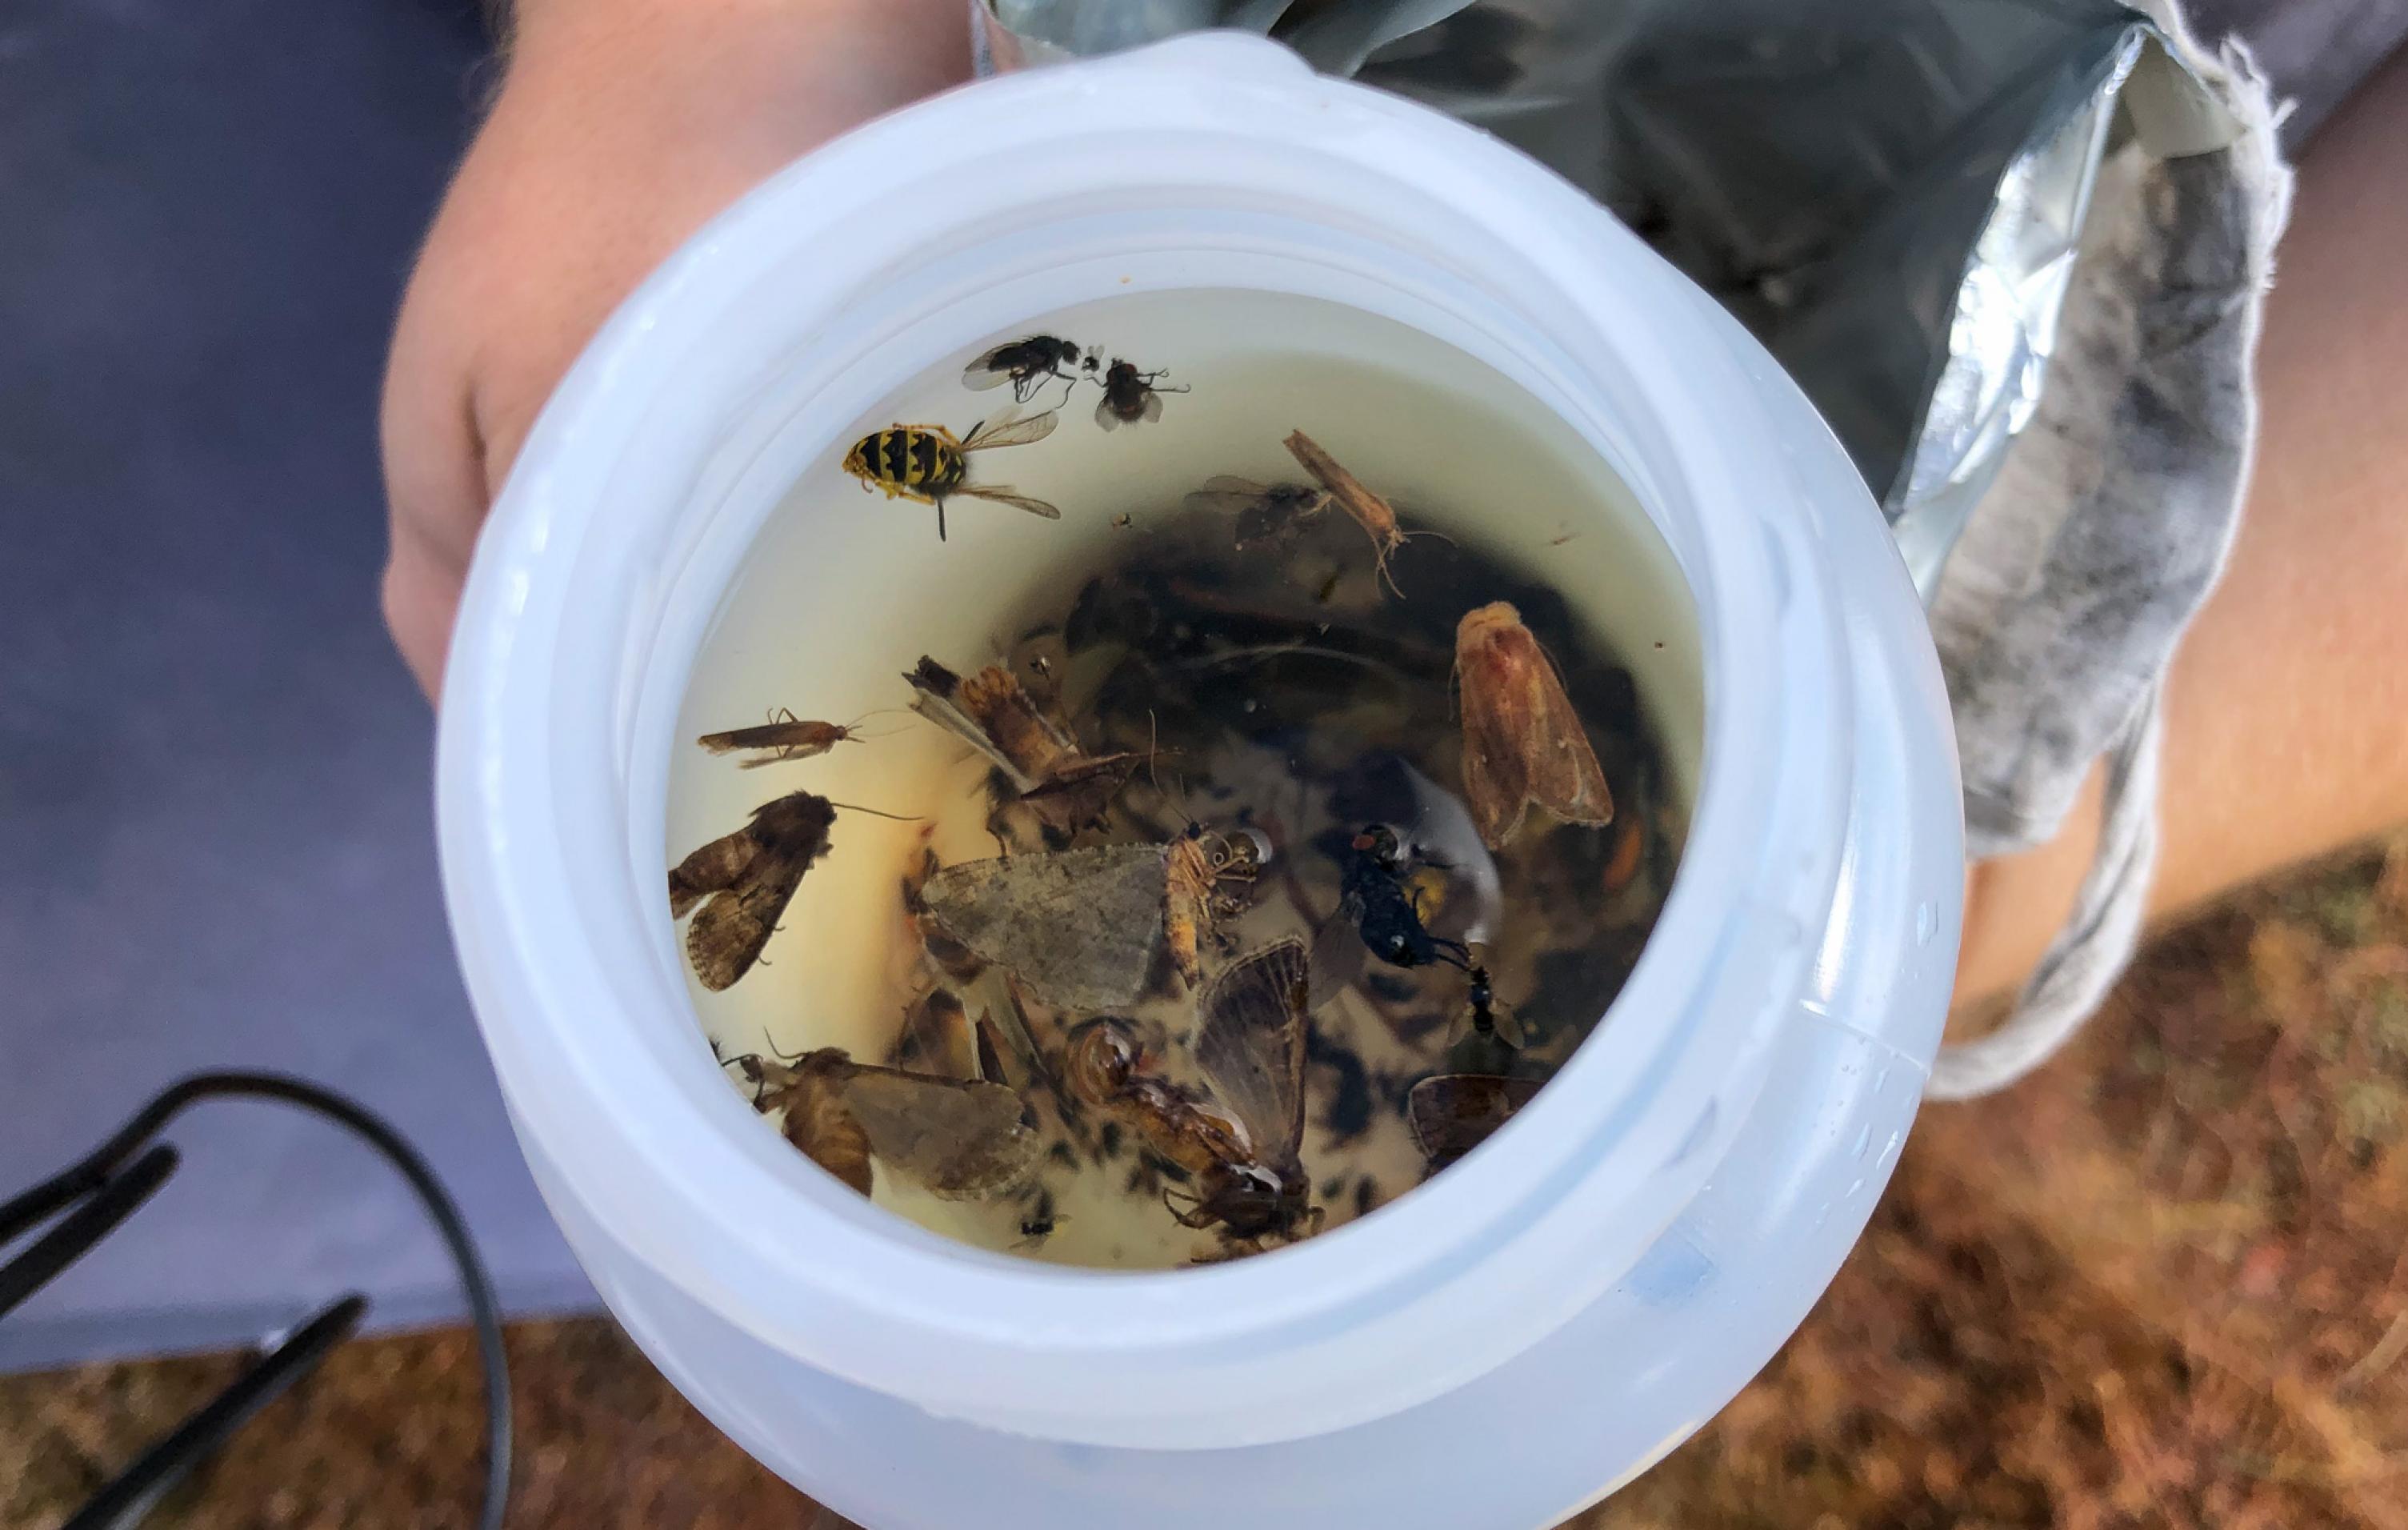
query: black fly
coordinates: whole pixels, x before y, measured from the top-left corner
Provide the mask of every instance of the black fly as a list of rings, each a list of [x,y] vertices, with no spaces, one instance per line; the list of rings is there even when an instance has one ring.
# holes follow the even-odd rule
[[[1384,825],[1371,824],[1354,836],[1341,872],[1339,918],[1351,926],[1372,955],[1391,965],[1409,968],[1440,962],[1469,971],[1469,950],[1462,943],[1431,934],[1426,928],[1417,898],[1404,884],[1412,869],[1396,833]]]
[[[1051,335],[1034,335],[997,346],[979,356],[966,368],[963,376],[966,386],[980,391],[1010,382],[1015,402],[1026,403],[1038,390],[1052,381],[1075,382],[1074,368],[1082,368],[1083,349],[1074,342]],[[1088,361],[1082,369],[1093,371],[1093,363]]]

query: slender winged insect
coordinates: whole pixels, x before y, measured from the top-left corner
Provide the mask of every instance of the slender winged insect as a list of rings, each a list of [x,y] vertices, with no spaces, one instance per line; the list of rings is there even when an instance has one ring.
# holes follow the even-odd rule
[[[1613,819],[1612,798],[1593,749],[1552,661],[1512,605],[1500,600],[1469,612],[1458,623],[1455,671],[1461,697],[1463,793],[1484,843],[1494,850],[1509,843],[1534,804],[1570,824],[1600,828]]]
[[[842,463],[843,470],[860,480],[866,491],[872,487],[883,489],[889,498],[903,498],[936,507],[940,541],[946,538],[945,501],[956,496],[1003,502],[1047,519],[1060,518],[1058,507],[1004,486],[969,484],[968,455],[976,452],[1034,442],[1051,434],[1059,417],[1050,411],[1024,418],[1008,415],[982,423],[961,438],[939,425],[896,425],[859,439]]]
[[[1076,343],[1059,337],[1039,334],[1000,344],[978,356],[965,369],[962,380],[968,388],[983,391],[1010,382],[1015,402],[1025,404],[1041,388],[1054,380],[1074,385],[1083,349]]]
[[[1378,574],[1392,592],[1401,595],[1388,570],[1389,558],[1408,541],[1391,503],[1370,490],[1300,429],[1290,433],[1284,442],[1289,452],[1337,504],[1357,522],[1373,543]]]
[[[751,769],[784,761],[812,758],[827,753],[838,743],[867,738],[853,725],[799,719],[789,710],[781,708],[765,724],[704,735],[695,740],[698,745],[714,755],[747,753],[756,756],[742,761],[742,768]]]

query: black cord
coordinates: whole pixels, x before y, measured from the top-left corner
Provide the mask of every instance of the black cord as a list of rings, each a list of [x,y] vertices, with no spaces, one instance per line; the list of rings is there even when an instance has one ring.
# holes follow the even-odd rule
[[[156,1442],[89,1501],[60,1530],[130,1530],[210,1454],[353,1333],[368,1306],[365,1297],[352,1292],[320,1311],[277,1344],[266,1355],[167,1436]]]
[[[490,1278],[455,1203],[423,1157],[385,1121],[349,1097],[297,1078],[276,1075],[228,1072],[192,1075],[172,1085],[145,1105],[98,1149],[63,1172],[0,1205],[0,1244],[7,1243],[56,1211],[105,1188],[132,1199],[107,1224],[114,1227],[149,1191],[114,1189],[139,1176],[119,1172],[170,1119],[194,1102],[215,1096],[273,1099],[331,1119],[366,1140],[408,1180],[452,1255],[467,1299],[480,1355],[486,1401],[488,1453],[484,1498],[479,1523],[483,1530],[501,1530],[510,1487],[511,1425],[509,1379],[497,1303]],[[94,1214],[89,1205],[8,1267],[11,1272],[66,1234],[78,1218]],[[205,1422],[207,1408],[178,1436]],[[174,1166],[172,1151],[157,1178]],[[341,1303],[320,1318],[322,1321],[341,1310]],[[279,1352],[294,1348],[291,1339]]]
[[[161,1188],[180,1162],[174,1147],[161,1144],[136,1159],[130,1167],[104,1180],[93,1193],[32,1246],[0,1268],[0,1316],[5,1316],[108,1234]]]

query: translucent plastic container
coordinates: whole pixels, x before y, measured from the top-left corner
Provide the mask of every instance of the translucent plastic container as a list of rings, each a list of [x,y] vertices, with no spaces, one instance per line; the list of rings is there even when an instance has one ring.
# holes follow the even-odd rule
[[[1801,1320],[1856,1238],[1896,1159],[1938,1041],[1953,972],[1963,863],[1949,717],[1921,613],[1878,512],[1839,446],[1771,360],[1708,299],[1570,187],[1498,143],[1425,109],[1312,74],[1272,44],[1206,35],[1117,58],[982,83],[868,126],[788,169],[705,230],[631,298],[571,372],[531,436],[483,538],[464,600],[444,697],[439,799],[447,891],[460,955],[521,1140],[552,1207],[619,1320],[696,1406],[765,1463],[872,1530],[1037,1526],[1546,1526],[1641,1471],[1728,1400]],[[1140,1275],[1060,1269],[958,1246],[867,1205],[765,1132],[702,1047],[662,893],[665,795],[689,671],[731,585],[796,481],[907,378],[1033,317],[1104,297],[1207,288],[1320,297],[1393,320],[1510,378],[1610,462],[1668,546],[1696,613],[1702,747],[1686,852],[1654,936],[1599,1032],[1494,1142],[1393,1206],[1302,1245],[1232,1263]],[[816,575],[830,609],[876,613],[913,587],[914,570],[833,556]],[[886,645],[821,635],[827,667],[892,666]],[[986,564],[999,603],[1022,587],[1000,541]],[[948,625],[981,630],[975,588],[947,596]]]

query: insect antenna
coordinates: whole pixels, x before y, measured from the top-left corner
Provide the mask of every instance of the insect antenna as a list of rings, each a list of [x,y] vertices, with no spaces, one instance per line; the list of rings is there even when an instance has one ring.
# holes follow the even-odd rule
[[[790,1054],[782,1052],[775,1046],[774,1038],[765,1029],[764,1033],[765,1043],[770,1055],[785,1062],[794,1062],[801,1060],[808,1053],[804,1052]]]
[[[904,816],[831,801],[830,805],[834,807],[896,821],[916,823],[925,821],[921,816]]]

